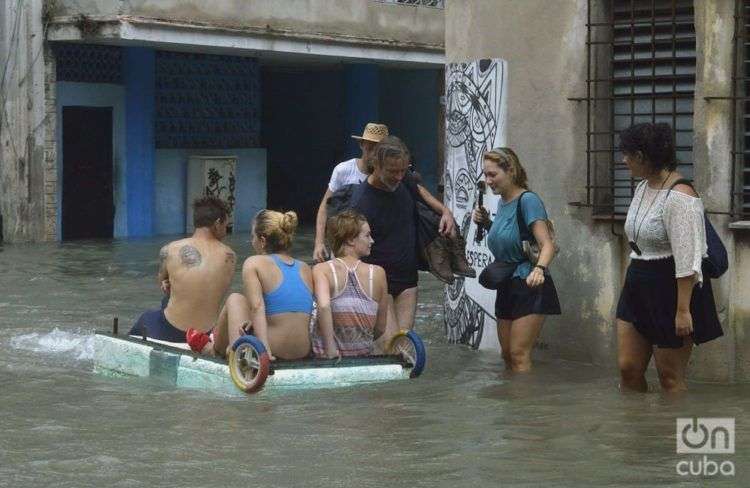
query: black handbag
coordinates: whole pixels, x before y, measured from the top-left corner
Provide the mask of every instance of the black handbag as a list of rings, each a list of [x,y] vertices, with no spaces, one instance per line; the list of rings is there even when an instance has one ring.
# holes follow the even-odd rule
[[[495,261],[484,268],[478,278],[480,285],[488,289],[497,290],[502,287],[503,284],[512,277],[519,263],[510,263]]]

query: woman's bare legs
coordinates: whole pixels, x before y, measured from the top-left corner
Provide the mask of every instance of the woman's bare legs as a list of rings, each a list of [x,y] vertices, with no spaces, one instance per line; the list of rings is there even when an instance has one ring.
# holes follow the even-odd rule
[[[620,388],[624,390],[631,390],[641,392],[647,392],[648,386],[645,375],[653,350],[651,343],[646,340],[635,328],[632,323],[617,319],[618,355],[618,363],[621,379]]]
[[[501,354],[507,370],[512,370],[512,362],[510,353],[511,347],[511,331],[512,321],[508,320],[502,320],[502,319],[497,322],[497,331],[501,349]]]
[[[687,366],[691,353],[693,345],[691,336],[684,339],[684,344],[680,349],[656,348],[654,356],[660,383],[664,391],[672,393],[687,390],[687,385],[685,381]]]
[[[531,314],[512,321],[510,325],[510,345],[509,352],[512,372],[526,372],[531,370],[531,351],[535,343],[539,336],[545,317],[546,316],[539,314]]]

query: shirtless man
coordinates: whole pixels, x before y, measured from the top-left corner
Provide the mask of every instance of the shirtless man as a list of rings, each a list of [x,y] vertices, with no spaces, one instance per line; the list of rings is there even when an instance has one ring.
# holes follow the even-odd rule
[[[186,343],[186,330],[208,331],[214,327],[225,294],[230,284],[235,270],[236,256],[233,250],[220,241],[227,235],[227,220],[228,210],[226,204],[216,197],[201,197],[193,203],[194,213],[193,220],[195,228],[194,236],[169,243],[160,250],[160,265],[157,277],[162,291],[169,294],[167,308],[145,312],[130,331],[131,335],[142,336],[145,325],[147,337],[171,342]]]

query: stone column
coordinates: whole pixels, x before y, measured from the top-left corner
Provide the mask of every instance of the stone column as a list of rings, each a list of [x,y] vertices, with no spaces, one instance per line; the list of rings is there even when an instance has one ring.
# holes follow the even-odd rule
[[[694,133],[694,163],[695,183],[707,210],[725,212],[729,210],[732,187],[731,176],[732,146],[731,117],[733,100],[724,99],[706,100],[706,97],[730,97],[732,93],[733,62],[734,3],[722,0],[695,1],[696,59],[696,78],[693,127]],[[717,307],[725,336],[702,346],[692,355],[689,376],[695,379],[726,382],[734,380],[735,364],[735,330],[732,318],[735,307],[741,306],[741,300],[735,288],[742,270],[736,266],[734,237],[728,229],[729,217],[725,215],[711,215],[710,219],[725,243],[730,254],[730,270],[720,279],[712,282]]]

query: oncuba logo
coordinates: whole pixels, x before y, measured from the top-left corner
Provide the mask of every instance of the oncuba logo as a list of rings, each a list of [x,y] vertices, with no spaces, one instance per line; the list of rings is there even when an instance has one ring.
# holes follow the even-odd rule
[[[676,466],[677,473],[682,476],[694,475],[712,476],[718,474],[725,476],[735,476],[735,470],[734,464],[731,460],[709,458],[708,454],[717,455],[735,454],[735,418],[676,418],[676,450],[678,454],[703,454],[703,456],[693,459],[679,461]]]

